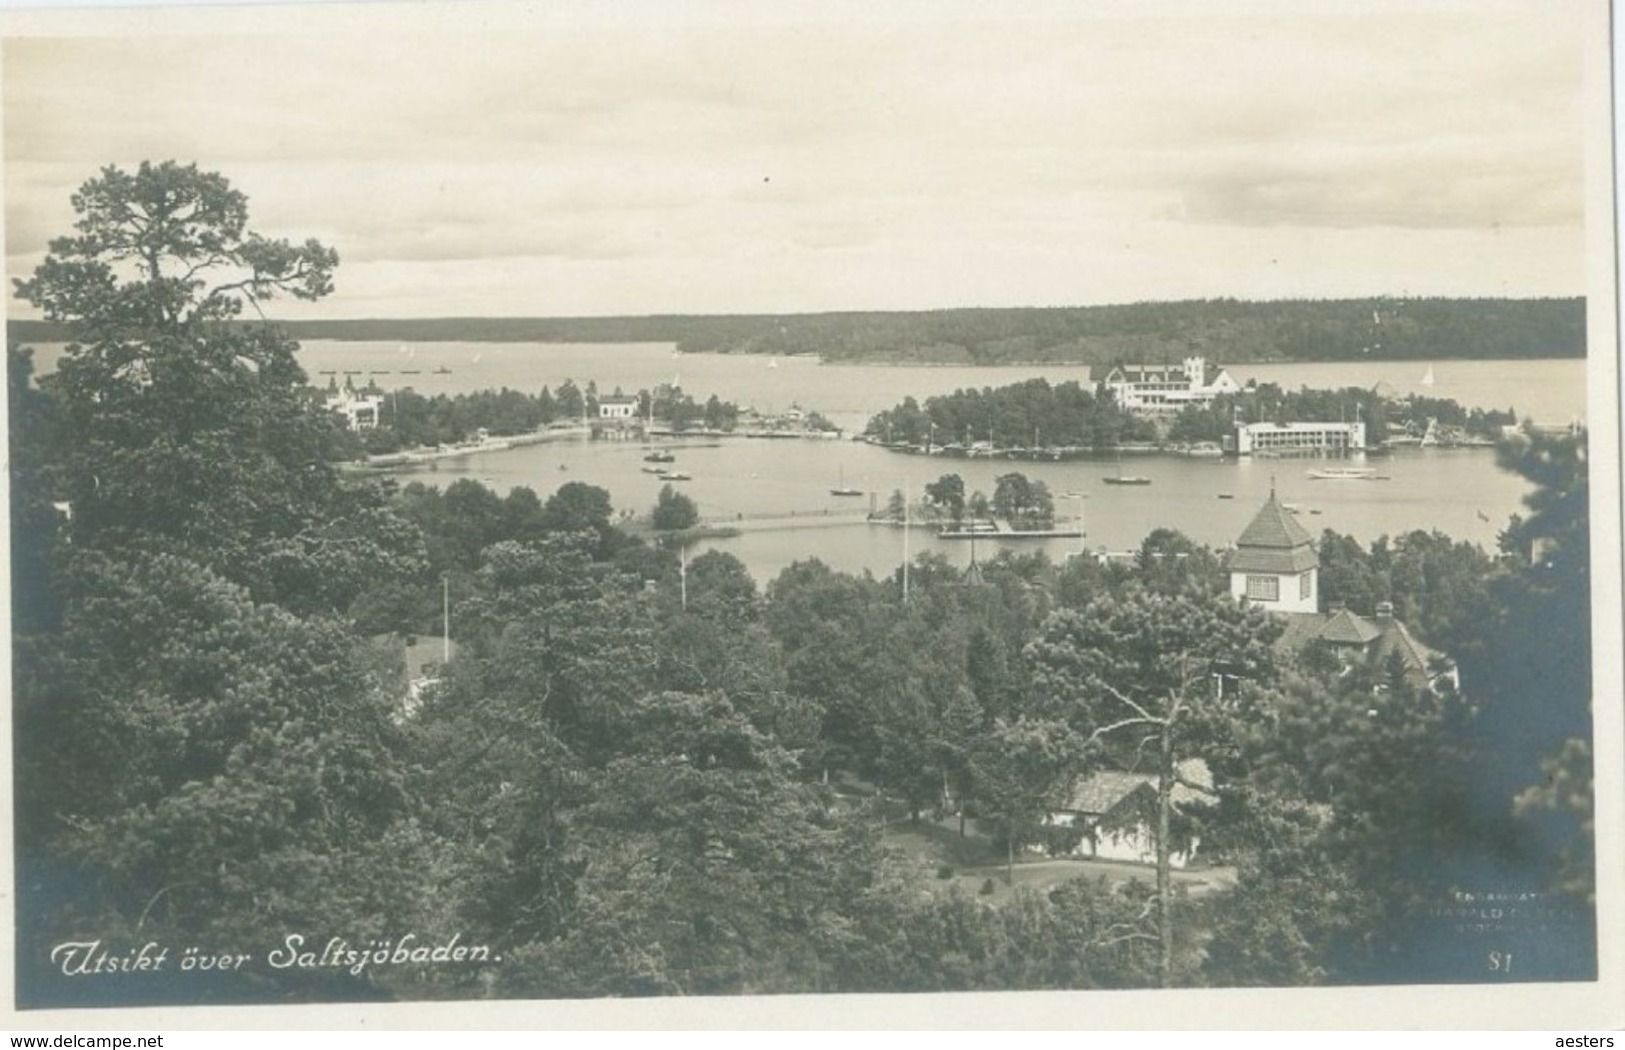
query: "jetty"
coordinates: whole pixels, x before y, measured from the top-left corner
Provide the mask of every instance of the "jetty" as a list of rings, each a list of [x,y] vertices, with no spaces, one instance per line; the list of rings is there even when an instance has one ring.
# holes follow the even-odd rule
[[[439,445],[368,456],[364,460],[342,464],[342,468],[352,470],[381,471],[405,469],[432,462],[483,453],[504,451],[509,449],[560,440],[578,439],[585,433],[581,428],[555,429],[501,437],[486,437],[450,445]]]
[[[1006,540],[1082,538],[1085,532],[1078,529],[1061,529],[1033,530],[1009,528],[1000,528],[995,530],[973,529],[944,529],[937,532],[938,539],[962,540],[977,539]]]

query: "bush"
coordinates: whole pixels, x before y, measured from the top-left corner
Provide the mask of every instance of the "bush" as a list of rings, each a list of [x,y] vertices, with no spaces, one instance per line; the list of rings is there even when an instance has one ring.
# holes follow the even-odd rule
[[[694,527],[699,522],[699,514],[695,502],[684,494],[676,491],[668,482],[660,491],[652,518],[652,524],[655,529],[661,531],[675,531]]]
[[[950,865],[943,864],[938,867],[936,873],[936,877],[940,880],[946,880],[954,877],[955,869]]]
[[[984,882],[980,889],[979,894],[985,896],[993,895],[996,891],[996,884],[993,878],[989,877]]]

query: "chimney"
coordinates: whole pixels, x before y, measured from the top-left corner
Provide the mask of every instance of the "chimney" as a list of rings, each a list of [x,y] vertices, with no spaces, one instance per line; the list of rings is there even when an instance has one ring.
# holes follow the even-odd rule
[[[1328,613],[1333,614],[1342,612],[1345,607],[1345,603],[1340,600],[1333,600],[1328,603]]]
[[[1375,620],[1379,623],[1385,624],[1391,622],[1393,618],[1393,604],[1388,601],[1380,601],[1375,608]]]

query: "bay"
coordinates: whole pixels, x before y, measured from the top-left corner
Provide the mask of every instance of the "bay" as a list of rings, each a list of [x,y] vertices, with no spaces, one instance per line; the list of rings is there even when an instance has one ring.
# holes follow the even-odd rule
[[[705,521],[740,528],[741,535],[695,545],[732,552],[764,583],[795,560],[816,557],[841,570],[889,575],[902,561],[903,530],[862,520],[898,489],[918,499],[925,485],[945,473],[960,473],[968,490],[992,493],[998,475],[1016,470],[1043,481],[1059,496],[1061,525],[1082,525],[1086,538],[1006,541],[1004,545],[1061,559],[1083,548],[1119,552],[1134,549],[1157,527],[1175,528],[1199,542],[1219,547],[1232,543],[1271,492],[1300,507],[1300,520],[1313,534],[1328,528],[1369,542],[1380,536],[1432,528],[1490,549],[1530,488],[1522,479],[1498,469],[1489,449],[1404,449],[1374,463],[1389,481],[1310,480],[1306,461],[1211,459],[1150,455],[1133,458],[1132,472],[1152,478],[1148,486],[1109,486],[1103,480],[1116,469],[1109,460],[1054,463],[907,455],[852,441],[774,441],[729,438],[663,442],[692,481],[675,483],[698,503]],[[769,413],[794,406],[817,411],[855,433],[876,413],[910,396],[920,400],[968,387],[999,386],[1034,377],[1088,383],[1088,366],[935,367],[825,364],[813,359],[674,353],[671,346],[432,344],[412,347],[313,342],[303,350],[310,371],[384,368],[406,356],[451,371],[402,384],[453,392],[508,386],[526,391],[594,380],[600,391],[634,390],[674,380],[699,400],[712,394]],[[1451,361],[1432,364],[1434,383],[1422,383],[1428,365],[1411,362],[1239,365],[1230,370],[1241,381],[1275,382],[1289,389],[1389,385],[1397,394],[1422,393],[1475,407],[1516,409],[1521,417],[1563,423],[1585,414],[1585,361],[1566,359],[1535,361]],[[437,484],[468,476],[502,491],[523,484],[545,496],[567,480],[582,480],[607,489],[617,509],[646,514],[664,482],[644,471],[642,444],[578,439],[441,461],[402,476]],[[909,535],[910,551],[934,550],[963,566],[973,557],[971,544],[915,529]],[[835,497],[828,491],[839,483],[861,489],[863,497]],[[974,556],[991,557],[993,544],[977,542]]]
[[[701,542],[690,553],[713,547],[738,556],[762,583],[796,560],[814,557],[845,571],[891,574],[902,561],[903,530],[864,522],[864,514],[899,489],[918,499],[925,485],[945,473],[960,473],[968,490],[992,493],[997,475],[1016,470],[1045,482],[1056,495],[1061,526],[1082,522],[1087,538],[1005,541],[1016,550],[1041,550],[1056,560],[1080,550],[1132,551],[1154,528],[1172,528],[1215,548],[1232,543],[1274,488],[1282,500],[1300,506],[1300,522],[1314,534],[1328,528],[1366,542],[1418,529],[1435,530],[1490,550],[1531,487],[1497,467],[1489,449],[1403,449],[1371,462],[1388,481],[1310,480],[1307,461],[1136,456],[1127,469],[1153,479],[1147,486],[1108,486],[1103,479],[1117,470],[1113,461],[1034,462],[907,455],[852,441],[724,439],[664,442],[693,480],[676,483],[698,503],[704,520],[741,529],[737,537]],[[920,400],[968,387],[1000,386],[1034,377],[1089,382],[1087,366],[940,367],[822,364],[818,359],[675,353],[671,345],[433,343],[412,345],[315,340],[304,343],[300,358],[317,385],[345,379],[435,394],[507,387],[531,393],[566,381],[629,392],[674,380],[699,400],[712,394],[767,413],[800,406],[855,432],[874,414],[910,396]],[[1230,366],[1235,378],[1317,389],[1386,384],[1398,395],[1420,393],[1483,408],[1515,408],[1520,417],[1556,424],[1585,416],[1586,368],[1583,360],[1486,361],[1452,360],[1431,363],[1434,383],[1423,384],[1429,362],[1356,362]],[[475,453],[400,472],[400,480],[442,485],[467,476],[505,493],[514,486],[529,486],[544,498],[566,481],[583,481],[609,490],[616,509],[647,515],[663,482],[645,471],[640,443],[570,439],[502,451]],[[971,545],[914,529],[909,536],[910,551],[935,550],[962,566],[972,557]],[[48,372],[60,348],[41,347],[36,366]],[[831,496],[830,488],[842,483],[866,492],[856,499]],[[977,542],[975,556],[991,557],[993,544]]]

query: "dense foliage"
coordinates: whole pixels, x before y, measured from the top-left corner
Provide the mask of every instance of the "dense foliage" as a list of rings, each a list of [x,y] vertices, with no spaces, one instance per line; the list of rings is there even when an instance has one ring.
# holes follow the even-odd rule
[[[1584,978],[1595,964],[1584,934],[1591,884],[1584,443],[1564,438],[1507,445],[1504,462],[1537,482],[1529,517],[1509,524],[1501,558],[1422,532],[1365,547],[1329,533],[1320,546],[1327,591],[1353,607],[1392,601],[1422,639],[1461,654],[1464,693],[1418,688],[1392,665],[1284,650],[1276,622],[1227,598],[1223,556],[1165,529],[1148,536],[1133,565],[1001,553],[966,572],[929,553],[910,565],[909,585],[798,561],[760,588],[736,557],[713,551],[687,561],[631,537],[605,491],[585,482],[499,495],[472,481],[390,488],[338,474],[333,430],[277,330],[225,326],[230,296],[325,290],[326,249],[269,247],[238,228],[238,201],[221,179],[169,165],[101,176],[83,194],[87,238],[58,246],[24,292],[82,327],[57,376],[33,383],[26,351],[10,353],[19,1000],[27,1004],[1034,989],[1479,979],[1483,960],[1428,950],[1432,909],[1462,886],[1532,886],[1574,902],[1577,936],[1551,941],[1535,975]],[[53,948],[92,940],[120,952],[148,942],[263,954],[291,935],[478,945],[484,954],[461,965],[151,973],[89,982],[63,975]],[[1028,865],[1078,842],[1051,819],[1081,779],[1105,770],[1153,772],[1157,868]],[[103,225],[178,208],[220,225],[128,249]],[[169,255],[231,253],[250,274],[217,286],[168,282]],[[1170,849],[1198,844],[1201,861],[1236,871],[1190,890],[1170,872]],[[988,512],[946,475],[927,494],[947,514]],[[1014,518],[1043,503],[1008,474],[992,499]],[[118,272],[125,291],[86,299],[56,283]],[[655,515],[676,528],[698,509],[669,489]],[[438,664],[408,666],[405,643],[446,632],[436,645]],[[1521,727],[1542,712],[1532,751]],[[1187,784],[1190,759],[1212,775]]]
[[[894,444],[970,447],[980,442],[999,447],[1112,447],[1121,442],[1152,440],[1157,436],[1153,425],[1120,409],[1109,397],[1100,397],[1073,381],[1052,385],[1045,379],[1035,379],[999,388],[969,389],[928,399],[922,408],[911,396],[895,407],[871,418],[864,432],[872,439]]]

